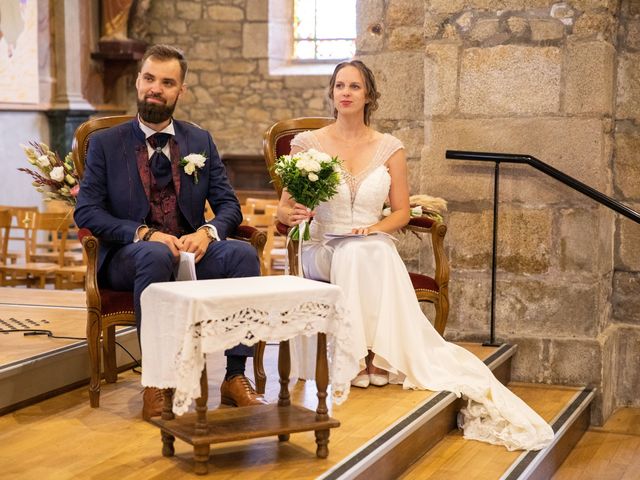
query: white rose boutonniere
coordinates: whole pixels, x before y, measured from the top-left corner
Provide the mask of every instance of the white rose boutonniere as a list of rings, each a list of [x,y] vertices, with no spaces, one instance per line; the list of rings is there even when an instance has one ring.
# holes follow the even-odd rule
[[[199,179],[198,178],[198,170],[204,167],[205,163],[207,159],[204,154],[199,154],[193,153],[188,155],[181,159],[180,164],[183,168],[185,173],[194,177],[194,183],[197,184]]]

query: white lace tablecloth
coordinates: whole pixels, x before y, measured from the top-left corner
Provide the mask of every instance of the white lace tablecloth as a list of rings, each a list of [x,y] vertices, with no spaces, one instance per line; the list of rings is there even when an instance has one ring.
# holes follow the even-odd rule
[[[298,335],[310,335],[319,332],[327,333],[330,380],[333,400],[339,404],[347,398],[351,378],[357,373],[359,367],[355,352],[349,347],[350,325],[344,311],[344,301],[340,287],[294,276],[267,276],[243,278],[155,283],[146,288],[141,296],[142,316],[141,338],[142,356],[142,385],[161,388],[175,388],[173,412],[180,415],[186,412],[194,399],[200,396],[200,376],[205,364],[205,354],[223,351],[240,343],[251,345],[260,340],[274,342],[290,339]]]

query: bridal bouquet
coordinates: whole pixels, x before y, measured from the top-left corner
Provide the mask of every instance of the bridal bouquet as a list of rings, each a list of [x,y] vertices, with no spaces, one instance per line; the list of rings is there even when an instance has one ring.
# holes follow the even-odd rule
[[[27,157],[28,162],[36,168],[36,170],[25,168],[17,169],[30,175],[33,179],[32,185],[45,196],[45,200],[61,200],[75,207],[76,199],[79,189],[79,177],[74,165],[71,152],[63,160],[45,144],[40,142],[30,142],[28,146],[21,145]]]
[[[314,149],[310,149],[293,155],[284,155],[279,157],[274,166],[274,171],[280,178],[283,185],[295,201],[313,210],[321,203],[330,199],[335,195],[340,179],[339,169],[340,165],[339,159]],[[302,231],[302,240],[310,240],[310,235],[305,221],[293,227],[290,233],[292,240],[298,240]]]

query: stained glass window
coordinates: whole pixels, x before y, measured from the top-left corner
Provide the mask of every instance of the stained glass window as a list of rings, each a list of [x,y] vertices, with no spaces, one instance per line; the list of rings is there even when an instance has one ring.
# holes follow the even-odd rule
[[[294,0],[293,56],[294,60],[305,61],[339,60],[352,58],[355,53],[356,23],[356,0]]]

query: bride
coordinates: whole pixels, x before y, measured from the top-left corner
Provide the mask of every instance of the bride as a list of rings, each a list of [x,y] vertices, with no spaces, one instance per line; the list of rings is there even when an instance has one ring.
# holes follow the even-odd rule
[[[342,181],[335,196],[312,211],[297,202],[284,190],[278,208],[278,220],[288,225],[296,225],[313,217],[310,227],[311,240],[303,244],[302,261],[305,277],[330,282],[340,286],[345,294],[350,317],[354,323],[352,342],[362,369],[352,381],[353,386],[365,388],[370,385],[383,386],[391,380],[401,382],[405,388],[444,390],[468,397],[468,406],[462,410],[465,437],[505,446],[509,449],[537,450],[546,447],[553,438],[552,429],[541,417],[499,382],[481,360],[463,348],[445,341],[436,331],[420,309],[408,274],[390,235],[408,223],[410,212],[406,159],[402,143],[393,136],[375,131],[369,126],[371,114],[378,107],[378,96],[372,71],[362,61],[354,60],[337,65],[330,82],[329,96],[333,103],[336,122],[318,130],[299,133],[291,142],[292,154],[312,148],[338,157],[342,162],[341,173]],[[326,239],[326,233],[354,233],[360,236]],[[383,205],[388,199],[392,214],[382,217]]]

